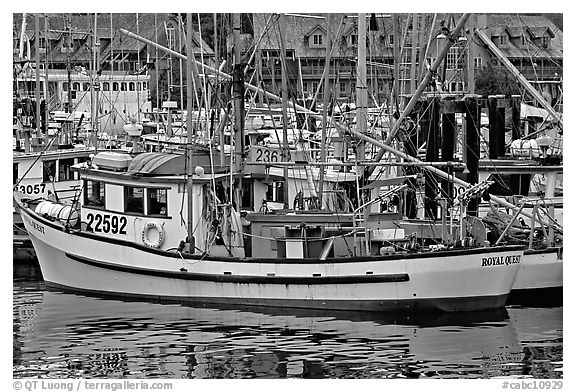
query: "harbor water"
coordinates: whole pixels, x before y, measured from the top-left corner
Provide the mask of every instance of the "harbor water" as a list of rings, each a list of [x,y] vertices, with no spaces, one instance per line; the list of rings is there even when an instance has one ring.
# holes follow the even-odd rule
[[[374,314],[354,312],[317,312],[304,310],[205,306],[188,306],[93,297],[46,289],[39,272],[35,267],[14,265],[13,282],[13,378],[54,378],[355,378],[470,378],[527,377],[540,379],[563,378],[563,307],[551,305],[542,307],[510,306],[498,311],[415,316]]]

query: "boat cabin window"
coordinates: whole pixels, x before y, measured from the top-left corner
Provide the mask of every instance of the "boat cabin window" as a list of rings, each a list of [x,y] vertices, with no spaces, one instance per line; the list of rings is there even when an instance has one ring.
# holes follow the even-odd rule
[[[105,185],[102,181],[84,180],[84,205],[87,206],[105,208]]]
[[[147,215],[167,215],[167,197],[168,189],[163,189],[147,188]]]
[[[144,188],[140,187],[124,187],[124,200],[125,212],[133,213],[137,213],[144,214]]]
[[[73,180],[74,176],[73,172],[71,168],[74,164],[74,158],[70,158],[66,159],[61,159],[59,162],[59,172],[58,181],[62,181]]]
[[[284,202],[284,181],[274,181],[273,183],[268,185],[266,193],[266,197],[267,201],[280,202]]]
[[[43,182],[51,182],[55,180],[56,172],[56,160],[49,160],[43,162]]]

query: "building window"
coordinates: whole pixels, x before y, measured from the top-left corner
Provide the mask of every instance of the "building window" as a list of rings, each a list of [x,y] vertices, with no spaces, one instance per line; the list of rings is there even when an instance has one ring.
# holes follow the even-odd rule
[[[19,164],[17,163],[13,163],[13,184],[16,184],[18,180],[18,168]]]
[[[104,91],[108,91],[110,90],[110,86],[109,82],[103,82],[102,86],[103,90]]]
[[[395,45],[394,44],[394,36],[393,34],[389,34],[388,37],[388,44],[391,46]]]
[[[68,91],[69,89],[69,83],[67,82],[63,82],[62,86],[62,90],[64,91]]]
[[[318,82],[312,82],[312,92],[315,94],[318,88]]]
[[[323,36],[320,34],[314,34],[313,37],[313,45],[318,46],[322,45]]]
[[[72,85],[72,90],[75,91],[80,91],[80,83],[78,82],[74,82]]]
[[[89,91],[90,87],[90,83],[86,82],[84,82],[83,85],[83,91]]]
[[[168,48],[173,49],[175,49],[175,28],[170,26],[166,27],[166,32]]]
[[[144,188],[140,187],[130,187],[128,186],[124,188],[124,200],[125,212],[133,213],[137,213],[144,214]]]
[[[50,182],[55,181],[56,173],[56,160],[49,160],[43,162],[43,182]]]
[[[117,82],[113,82],[113,91],[118,91],[119,89],[119,83]]]
[[[358,43],[358,36],[357,34],[354,34],[350,35],[350,44],[353,45],[357,45]]]
[[[460,69],[461,62],[460,55],[460,48],[458,47],[451,47],[449,51],[446,58],[446,68],[449,69]]]
[[[474,60],[474,67],[477,68],[482,68],[482,63],[483,65],[482,58],[483,57],[475,57]]]
[[[521,46],[525,46],[526,44],[526,40],[524,36],[522,35],[520,38],[520,40]]]
[[[84,180],[84,205],[87,206],[103,208],[105,207],[105,185],[103,182],[90,180]]]
[[[143,84],[143,88],[144,90],[148,89],[148,83],[146,82],[141,83]]]
[[[341,93],[345,93],[346,91],[346,83],[344,82],[340,82],[340,91]]]
[[[46,41],[45,37],[39,37],[39,49],[44,49],[45,51],[46,47]]]
[[[303,82],[303,92],[308,92],[308,82]]]
[[[547,48],[549,44],[550,38],[551,37],[543,36],[542,39],[542,46],[545,48]]]
[[[160,189],[149,188],[147,191],[147,215],[167,215],[167,189]]]
[[[502,46],[509,44],[508,43],[508,36],[504,35],[500,35],[502,36],[499,36],[499,45]]]
[[[127,91],[127,83],[125,82],[121,82],[121,86],[120,84],[121,88],[120,86],[121,91]]]
[[[74,164],[74,158],[69,158],[67,159],[61,159],[59,162],[59,168],[58,173],[59,171],[58,181],[74,180],[73,179],[73,172],[71,168]]]
[[[129,91],[135,91],[135,83],[133,82],[129,82]]]

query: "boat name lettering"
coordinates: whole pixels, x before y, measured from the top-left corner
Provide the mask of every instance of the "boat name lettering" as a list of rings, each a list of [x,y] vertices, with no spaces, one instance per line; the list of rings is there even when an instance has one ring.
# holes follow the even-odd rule
[[[87,213],[87,230],[89,231],[106,233],[119,234],[126,234],[127,217],[121,216],[112,216],[107,214]]]
[[[483,257],[481,267],[489,266],[508,265],[512,264],[516,264],[520,263],[521,257],[520,253],[517,255],[499,256],[487,257]]]
[[[40,184],[36,184],[20,185],[16,187],[18,191],[24,194],[41,194],[45,192],[46,184],[42,183]]]
[[[34,221],[30,221],[31,224],[34,229],[43,234],[45,234],[45,231],[43,226],[39,224]]]

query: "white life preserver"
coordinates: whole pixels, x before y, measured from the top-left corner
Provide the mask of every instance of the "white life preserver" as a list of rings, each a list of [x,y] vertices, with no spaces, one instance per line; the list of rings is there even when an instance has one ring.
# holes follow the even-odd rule
[[[146,245],[153,248],[159,248],[162,244],[164,240],[165,236],[164,230],[163,226],[154,221],[150,221],[145,224],[142,233],[142,242]],[[148,236],[149,231],[153,228],[157,230],[158,236],[155,241],[151,241]]]

